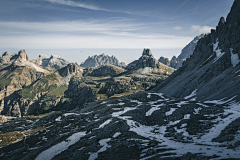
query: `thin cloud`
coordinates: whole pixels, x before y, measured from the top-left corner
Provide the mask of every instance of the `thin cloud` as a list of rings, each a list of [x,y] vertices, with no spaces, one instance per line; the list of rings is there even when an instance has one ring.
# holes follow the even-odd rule
[[[0,22],[0,34],[4,35],[0,37],[0,46],[17,48],[36,49],[60,49],[65,48],[69,49],[78,48],[143,48],[148,45],[151,48],[165,48],[163,49],[181,48],[185,46],[193,37],[178,36],[156,33],[147,28],[145,24],[138,23],[134,23],[134,21],[128,20],[116,19],[118,20],[111,20],[81,21],[48,22]],[[171,44],[175,44],[174,46]]]
[[[66,6],[78,7],[87,9],[91,10],[100,11],[109,11],[107,10],[94,5],[91,5],[80,2],[76,2],[69,0],[45,0],[47,1],[55,4],[68,5]]]
[[[179,31],[183,29],[182,28],[181,26],[175,26],[174,29],[175,30]]]
[[[73,7],[83,8],[96,11],[102,11],[109,12],[122,13],[132,15],[139,15],[148,16],[149,14],[150,13],[138,12],[125,11],[119,10],[111,10],[99,7],[95,5],[92,5],[80,2],[75,2],[71,0],[45,0],[47,1],[54,4],[58,4],[65,5]]]
[[[214,27],[206,26],[207,25],[203,26],[197,25],[192,25],[191,28],[191,32],[195,33],[202,34],[210,33],[211,29],[214,29]]]

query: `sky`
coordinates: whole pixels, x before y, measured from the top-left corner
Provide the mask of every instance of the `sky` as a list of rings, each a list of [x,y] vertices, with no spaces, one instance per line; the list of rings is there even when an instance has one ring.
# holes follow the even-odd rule
[[[140,57],[144,48],[150,48],[155,58],[162,56],[170,58],[175,55],[178,56],[181,52],[182,48],[188,44],[194,37],[204,33],[209,33],[212,28],[215,28],[219,21],[220,17],[226,17],[229,12],[234,0],[0,0],[0,55],[7,50],[10,54],[17,53],[20,49],[25,49],[30,59],[37,58],[39,54],[45,54],[49,55],[54,54],[58,55],[71,62],[81,63],[89,56],[103,53],[116,56],[122,62],[128,63]]]

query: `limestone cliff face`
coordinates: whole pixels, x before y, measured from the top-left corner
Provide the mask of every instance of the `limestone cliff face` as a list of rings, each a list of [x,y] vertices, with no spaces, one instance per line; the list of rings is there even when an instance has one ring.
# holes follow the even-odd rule
[[[119,61],[115,56],[111,56],[105,55],[104,53],[100,55],[89,56],[88,59],[87,59],[81,64],[79,65],[82,67],[88,68],[89,67],[97,67],[103,65],[113,65],[123,67],[125,66],[125,63],[121,62],[119,62]]]
[[[18,55],[18,59],[22,61],[22,62],[27,61],[29,60],[28,56],[25,50],[20,50],[22,51],[19,51]]]
[[[57,71],[59,74],[60,75],[63,77],[65,77],[71,74],[75,74],[81,72],[82,75],[83,71],[83,68],[82,68],[77,65],[73,63],[68,64],[66,67],[61,68]]]
[[[195,37],[188,45],[183,48],[181,54],[177,57],[175,56],[174,55],[170,61],[169,59],[164,57],[160,57],[158,61],[166,65],[175,69],[179,69],[182,65],[184,61],[192,55],[196,45],[197,45],[197,43],[200,39],[204,37],[204,34],[202,34],[200,35]]]
[[[4,52],[2,56],[0,56],[0,64],[3,64],[9,62],[11,57],[9,53],[7,52],[5,52],[5,54]]]
[[[158,61],[161,63],[166,64],[164,65],[170,66],[170,60],[167,58],[161,56]]]
[[[175,67],[173,68],[179,69],[182,65],[183,61],[188,58],[192,55],[197,44],[200,39],[204,37],[204,34],[200,34],[202,35],[196,36],[188,45],[183,48],[180,55],[175,59],[177,62]]]
[[[196,95],[197,100],[219,99],[224,98],[226,99],[235,97],[233,98],[239,101],[240,99],[239,94],[240,96],[240,85],[239,73],[240,67],[239,63],[240,49],[240,29],[239,31],[240,23],[240,0],[235,0],[230,12],[227,17],[227,19],[221,18],[216,29],[217,30],[212,30],[210,34],[203,36],[198,42],[192,55],[188,58],[181,68],[180,68],[170,76],[161,84],[155,89],[159,91],[173,96],[182,97],[189,95],[196,90],[197,97]]]
[[[17,94],[17,91],[23,89],[49,74],[49,72],[41,67],[34,64],[29,61],[27,54],[25,50],[21,50],[17,55],[13,55],[10,60],[10,56],[7,63],[1,64],[0,73],[0,114],[2,114],[10,116],[20,117],[24,115],[27,115],[22,111],[29,105],[24,104],[22,106],[19,99],[22,97]],[[5,53],[2,57],[6,57],[9,54]]]

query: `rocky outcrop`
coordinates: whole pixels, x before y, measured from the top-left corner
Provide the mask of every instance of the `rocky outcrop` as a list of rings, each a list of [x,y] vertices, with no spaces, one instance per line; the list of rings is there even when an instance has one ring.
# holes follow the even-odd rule
[[[3,56],[0,56],[0,64],[3,64],[9,62],[11,57],[9,53],[7,52],[6,52],[1,55]]]
[[[90,73],[89,70],[86,70],[85,74],[83,74],[87,76],[102,77],[107,76],[111,76],[111,77],[119,75],[121,73],[125,72],[126,70],[120,67],[119,67],[112,65],[104,65],[100,66],[96,68],[94,68]]]
[[[68,61],[64,59],[59,56],[55,55],[51,55],[49,58],[47,55],[42,54],[41,56],[40,54],[38,59],[33,59],[32,62],[43,67],[47,68],[51,68],[58,69],[66,66],[70,63]]]
[[[176,68],[176,67],[178,63],[177,59],[174,55],[170,61],[169,59],[164,57],[160,57],[158,61],[161,63],[162,63],[170,67],[175,68]]]
[[[151,68],[147,70],[149,70],[149,72],[153,72],[154,71],[152,70],[153,68],[155,73],[155,69],[159,69],[158,73],[163,73],[164,71],[173,72],[174,70],[173,68],[169,67],[168,66],[161,63],[153,57],[152,53],[151,53],[150,49],[144,49],[142,55],[139,59],[134,61],[127,65],[126,69],[130,71],[131,71],[147,68]]]
[[[170,66],[170,60],[167,58],[161,56],[158,61],[161,63],[166,64],[164,65]]]
[[[151,49],[144,49],[142,55],[143,56],[153,56],[150,50]]]
[[[220,20],[215,30],[211,30],[211,33],[202,37],[198,42],[192,55],[186,61],[182,67],[180,68],[170,76],[155,89],[161,92],[172,96],[183,97],[187,96],[196,91],[196,96],[194,97],[198,100],[205,100],[220,99],[224,98],[224,100],[231,99],[240,100],[240,91],[240,79],[238,78],[240,67],[239,63],[240,49],[240,33],[239,29],[240,25],[240,9],[240,0],[235,0],[234,4],[228,16],[227,17],[226,22],[222,17]]]
[[[113,65],[121,67],[124,67],[125,65],[125,63],[121,62],[119,62],[117,58],[115,56],[111,56],[105,55],[104,53],[100,55],[89,56],[88,59],[84,60],[86,61],[80,64],[81,67],[89,68],[87,67],[97,67],[103,65]]]
[[[20,50],[22,51],[19,51],[18,55],[18,59],[22,61],[22,62],[27,61],[29,60],[28,56],[25,50]]]
[[[73,63],[68,64],[66,67],[64,67],[60,68],[57,72],[58,72],[60,76],[65,77],[71,74],[72,74],[76,75],[74,74],[78,73],[82,74],[83,72],[83,68],[82,68],[77,65]]]
[[[7,122],[7,117],[3,115],[0,115],[0,124],[1,124],[5,122]]]
[[[169,66],[173,68],[177,68],[178,61],[176,57],[174,56],[173,56],[170,62],[170,65]]]
[[[72,77],[69,83],[68,89],[64,94],[64,95],[66,98],[70,98],[74,103],[74,105],[80,105],[80,106],[84,104],[85,103],[93,102],[93,101],[97,100],[96,91],[97,90],[94,90],[89,86],[86,85],[81,82],[79,78]]]

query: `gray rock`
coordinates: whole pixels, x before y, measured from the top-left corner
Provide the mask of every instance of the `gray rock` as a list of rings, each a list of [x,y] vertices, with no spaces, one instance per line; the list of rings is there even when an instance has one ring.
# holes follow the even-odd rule
[[[169,59],[164,57],[160,57],[158,61],[168,66],[170,66],[170,60]]]
[[[81,64],[79,65],[82,67],[88,68],[89,67],[97,67],[99,66],[108,64],[122,67],[126,66],[125,63],[121,62],[119,62],[117,58],[115,56],[111,56],[105,55],[104,53],[100,55],[89,56],[88,59],[87,59]]]
[[[181,53],[176,59],[172,59],[172,60],[176,60],[177,62],[176,66],[173,68],[178,69],[182,66],[182,64],[184,59],[188,58],[192,55],[195,48],[195,47],[200,39],[204,37],[204,34],[200,34],[202,35],[197,36],[186,46],[182,49]]]
[[[155,69],[159,69],[162,71],[160,72],[167,71],[173,71],[173,68],[169,67],[168,66],[164,64],[159,62],[159,61],[154,58],[150,50],[151,49],[144,49],[142,55],[139,59],[134,61],[127,65],[126,69],[130,71],[146,68],[147,67]]]
[[[83,69],[77,65],[73,63],[68,64],[66,67],[64,67],[60,68],[57,72],[58,72],[60,76],[65,77],[71,74],[75,74],[80,72],[83,73]]]
[[[0,55],[0,64],[2,64],[6,63],[10,61],[10,57],[11,57],[9,53],[7,52],[5,52],[2,54],[2,58]]]
[[[59,56],[55,55],[51,55],[49,58],[47,55],[43,54],[38,56],[40,57],[37,59],[33,59],[32,62],[34,62],[34,63],[39,65],[43,67],[50,68],[58,69],[64,67],[68,65],[69,63],[68,61],[64,59]]]

